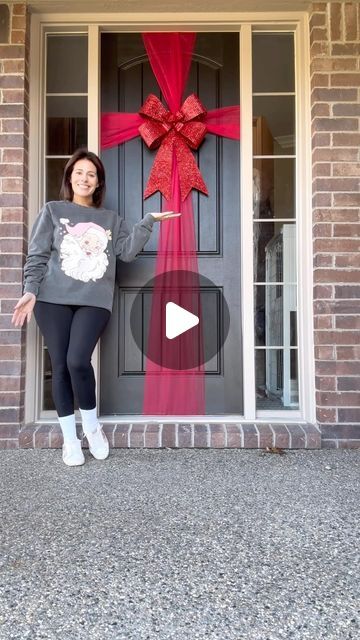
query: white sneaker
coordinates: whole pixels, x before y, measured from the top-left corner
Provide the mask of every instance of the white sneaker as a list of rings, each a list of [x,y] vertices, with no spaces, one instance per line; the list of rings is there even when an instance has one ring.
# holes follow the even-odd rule
[[[89,446],[89,450],[93,457],[99,460],[103,460],[107,458],[109,454],[109,443],[107,438],[104,432],[101,424],[98,424],[96,431],[92,433],[86,433],[85,435],[88,441]]]
[[[66,465],[71,466],[75,466],[84,465],[85,459],[81,446],[81,440],[77,439],[73,441],[64,442],[62,449],[62,453],[63,461]]]

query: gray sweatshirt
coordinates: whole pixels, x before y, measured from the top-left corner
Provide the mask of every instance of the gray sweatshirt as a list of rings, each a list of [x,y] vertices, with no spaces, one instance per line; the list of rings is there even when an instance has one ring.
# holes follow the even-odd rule
[[[116,260],[118,256],[124,263],[134,260],[149,239],[155,218],[149,213],[129,231],[124,220],[115,212],[101,208],[86,207],[67,201],[52,201],[45,204],[41,210],[32,228],[27,259],[24,268],[24,292],[34,293],[39,301],[62,304],[96,306],[112,310],[115,281]]]

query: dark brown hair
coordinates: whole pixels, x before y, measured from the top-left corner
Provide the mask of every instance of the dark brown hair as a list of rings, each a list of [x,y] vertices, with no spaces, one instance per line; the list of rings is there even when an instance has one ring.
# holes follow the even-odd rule
[[[103,164],[96,154],[84,148],[81,148],[76,150],[68,161],[64,169],[63,177],[60,192],[60,198],[64,200],[73,201],[74,193],[70,182],[70,178],[75,164],[78,160],[86,159],[92,162],[95,166],[97,171],[98,185],[93,194],[93,200],[94,206],[98,208],[102,205],[105,195],[106,186],[105,181],[105,170]]]

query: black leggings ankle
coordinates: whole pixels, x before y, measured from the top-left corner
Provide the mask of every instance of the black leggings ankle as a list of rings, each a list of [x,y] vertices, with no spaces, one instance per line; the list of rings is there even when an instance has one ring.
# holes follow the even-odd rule
[[[91,364],[91,356],[98,340],[108,323],[111,313],[106,309],[97,307],[56,304],[37,301],[34,308],[34,315],[48,349],[52,367],[52,395],[59,418],[74,413],[74,391],[81,408],[87,410],[95,408],[96,404],[94,371]]]

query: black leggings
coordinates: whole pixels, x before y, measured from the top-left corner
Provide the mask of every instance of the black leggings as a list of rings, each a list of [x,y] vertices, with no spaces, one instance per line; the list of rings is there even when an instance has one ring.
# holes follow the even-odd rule
[[[109,310],[97,307],[55,304],[37,301],[34,308],[34,315],[48,349],[52,367],[52,392],[55,405],[59,417],[70,415],[74,413],[74,391],[78,399],[80,408],[87,410],[95,408],[96,404],[94,372],[91,363],[91,356],[98,340],[105,328],[111,315]]]

